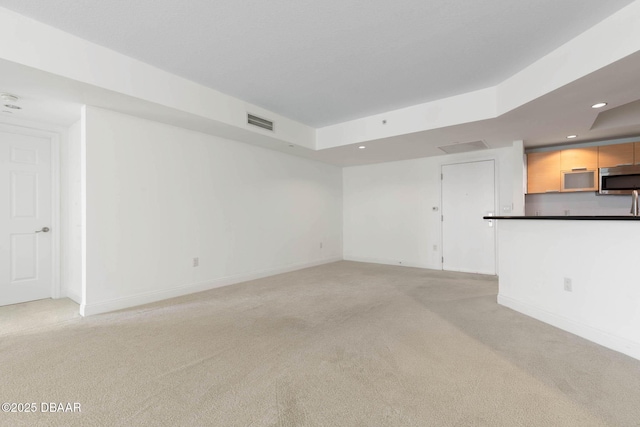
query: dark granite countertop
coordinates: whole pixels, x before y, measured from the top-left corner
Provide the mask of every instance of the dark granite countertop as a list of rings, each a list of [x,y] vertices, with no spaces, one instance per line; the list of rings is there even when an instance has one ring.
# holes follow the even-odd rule
[[[596,215],[590,216],[582,216],[576,215],[574,216],[483,216],[484,219],[518,220],[578,220],[613,221],[623,220],[626,221],[640,221],[640,217],[630,216],[632,215],[624,216],[600,216]]]

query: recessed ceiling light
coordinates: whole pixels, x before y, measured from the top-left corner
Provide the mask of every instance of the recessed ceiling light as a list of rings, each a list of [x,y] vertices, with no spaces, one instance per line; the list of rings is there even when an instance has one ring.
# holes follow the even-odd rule
[[[593,105],[592,104],[592,108],[596,109],[601,108],[607,105],[607,103],[605,102],[601,102],[597,103]]]
[[[569,135],[565,138],[569,139],[573,139],[577,137],[577,135]]]
[[[367,147],[363,145],[358,147],[360,149],[364,149]]]
[[[22,108],[18,106],[13,104],[5,104],[4,107],[16,110],[20,110]]]

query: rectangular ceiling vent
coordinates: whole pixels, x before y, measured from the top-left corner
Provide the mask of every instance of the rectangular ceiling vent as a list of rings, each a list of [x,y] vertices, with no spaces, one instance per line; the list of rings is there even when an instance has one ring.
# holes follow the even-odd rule
[[[448,154],[453,154],[467,152],[476,151],[490,148],[486,144],[482,139],[477,141],[462,143],[456,143],[448,145],[440,146],[438,148]]]
[[[273,131],[274,127],[274,122],[259,117],[248,113],[247,116],[247,123],[251,125],[255,126],[272,131]]]

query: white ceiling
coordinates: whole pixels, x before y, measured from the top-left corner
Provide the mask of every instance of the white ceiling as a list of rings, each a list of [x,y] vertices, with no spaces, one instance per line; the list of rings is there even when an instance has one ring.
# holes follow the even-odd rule
[[[366,2],[291,2],[287,8],[281,0],[266,4],[228,3],[192,0],[183,4],[169,0],[146,0],[97,2],[66,0],[40,3],[0,0],[1,5],[178,74],[315,127],[368,115],[497,84],[632,1],[539,1],[527,3],[498,0],[485,1],[481,9],[474,1],[418,2],[411,0],[392,6],[373,0]],[[514,140],[524,140],[527,148],[568,143],[564,136],[574,132],[580,136],[571,143],[580,143],[640,135],[640,84],[640,50],[495,118],[366,141],[367,150],[358,150],[356,142],[334,148],[314,150],[177,109],[8,61],[0,58],[0,92],[18,93],[23,111],[0,112],[0,121],[32,120],[66,127],[79,119],[81,104],[93,105],[338,165],[346,166],[442,155],[437,146],[482,140],[491,148],[509,147]],[[591,103],[603,100],[610,104],[601,110],[590,109]]]
[[[516,140],[523,140],[527,148],[584,143],[630,137],[637,137],[640,133],[640,86],[637,81],[640,74],[640,51],[536,99],[494,119],[484,120],[366,142],[366,150],[357,150],[358,143],[318,151],[317,158],[328,162],[347,166],[377,163],[443,155],[438,147],[449,144],[469,142],[483,139],[490,148],[508,147]],[[600,110],[591,109],[591,105],[599,100],[606,100],[610,105]],[[576,139],[568,140],[566,136],[573,133],[580,135]]]
[[[110,0],[106,1],[64,0],[33,2],[21,0],[0,0],[2,6],[153,65],[314,127],[319,127],[492,86],[517,72],[626,5],[633,0],[539,0],[526,2],[509,0],[405,0],[398,2],[378,0],[272,0],[268,1],[156,0]]]

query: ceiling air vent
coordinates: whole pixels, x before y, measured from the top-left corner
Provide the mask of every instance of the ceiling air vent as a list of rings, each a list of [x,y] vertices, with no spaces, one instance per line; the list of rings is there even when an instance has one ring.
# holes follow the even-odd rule
[[[273,131],[273,122],[256,116],[248,113],[247,116],[247,123],[251,125],[255,126],[272,131]]]
[[[485,142],[481,140],[477,141],[462,143],[455,143],[450,145],[440,146],[438,148],[448,154],[453,154],[481,150],[489,148]]]

